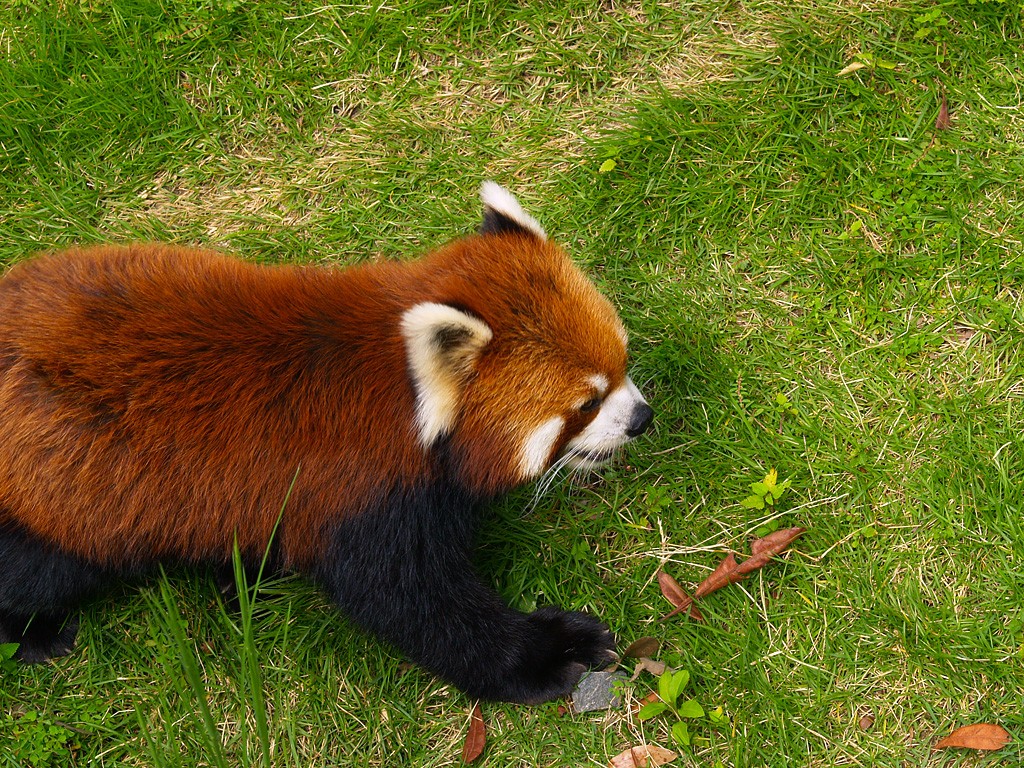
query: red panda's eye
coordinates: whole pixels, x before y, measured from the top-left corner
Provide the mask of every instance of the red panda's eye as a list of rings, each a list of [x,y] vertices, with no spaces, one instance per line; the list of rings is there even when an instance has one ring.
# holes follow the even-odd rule
[[[601,403],[601,399],[596,397],[588,400],[579,407],[580,412],[587,413],[593,411],[599,407]]]

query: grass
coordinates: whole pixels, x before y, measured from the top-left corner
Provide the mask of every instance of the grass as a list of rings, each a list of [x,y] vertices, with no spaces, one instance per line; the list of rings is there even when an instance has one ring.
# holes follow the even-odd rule
[[[21,0],[0,9],[0,264],[64,243],[150,238],[214,245],[254,259],[341,262],[418,252],[473,229],[479,214],[474,188],[486,177],[508,184],[617,302],[631,333],[635,375],[659,413],[656,429],[598,481],[552,491],[528,517],[529,488],[501,505],[482,545],[481,566],[517,608],[552,603],[599,612],[626,642],[647,633],[663,640],[663,659],[692,672],[691,693],[708,707],[723,705],[728,727],[691,726],[698,739],[675,764],[745,766],[941,766],[1020,763],[1020,741],[991,757],[931,752],[935,739],[960,725],[988,720],[1024,736],[1024,526],[1023,223],[1022,26],[1019,7],[1010,2],[654,3],[304,3],[110,0],[39,4]],[[222,611],[209,578],[170,577],[120,589],[87,607],[77,652],[55,664],[0,672],[0,764],[44,766],[449,765],[457,763],[472,703],[337,618],[320,595],[296,578],[267,585],[243,620]],[[640,722],[628,711],[560,717],[554,706],[485,706],[490,738],[482,765],[601,765],[633,743],[670,743],[667,721]],[[668,608],[652,579],[660,566],[691,587],[770,518],[737,504],[771,467],[794,482],[777,521],[810,528],[790,557],[705,600],[706,624],[656,621]],[[657,683],[647,675],[626,688],[627,700],[644,697]],[[935,129],[943,96],[953,119],[949,130]]]

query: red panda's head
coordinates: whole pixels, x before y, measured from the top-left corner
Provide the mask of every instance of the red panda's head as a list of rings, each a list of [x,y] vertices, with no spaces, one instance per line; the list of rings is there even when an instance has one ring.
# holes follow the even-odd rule
[[[627,375],[627,334],[614,308],[508,192],[490,181],[480,191],[486,209],[480,233],[452,244],[415,265],[417,290],[431,299],[414,304],[402,316],[402,330],[416,394],[416,434],[425,449],[444,436],[460,461],[465,479],[474,490],[492,494],[536,478],[557,462],[580,468],[598,467],[649,426],[654,413]]]

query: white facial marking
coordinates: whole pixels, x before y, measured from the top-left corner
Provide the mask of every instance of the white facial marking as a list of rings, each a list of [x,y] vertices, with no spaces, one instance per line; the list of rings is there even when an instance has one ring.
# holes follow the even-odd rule
[[[574,403],[574,408],[579,409],[594,397],[598,397],[598,400],[602,400],[607,393],[609,385],[608,378],[602,374],[594,374],[588,378],[588,382],[594,390],[594,392],[583,397]]]
[[[600,397],[604,397],[608,390],[609,384],[608,378],[602,374],[595,374],[589,378],[589,381]]]
[[[631,380],[627,377],[623,384],[610,393],[604,400],[597,415],[584,430],[567,444],[566,451],[571,457],[571,463],[580,467],[589,467],[598,466],[611,457],[614,451],[630,441],[628,433],[635,409],[646,402],[643,397]]]
[[[517,223],[524,228],[533,232],[542,239],[547,240],[546,232],[537,220],[524,211],[517,199],[505,189],[493,181],[486,181],[481,185],[480,196],[484,205]]]
[[[436,439],[450,430],[457,416],[464,377],[480,352],[493,336],[491,329],[480,320],[450,306],[431,302],[425,302],[408,309],[402,316],[401,326],[406,345],[408,360],[416,391],[416,419],[418,438],[423,447],[429,447]],[[456,339],[445,344],[441,337],[446,333],[450,336],[454,331]]]
[[[525,442],[521,458],[521,468],[524,479],[531,479],[542,473],[547,466],[556,442],[564,426],[564,418],[557,416],[544,422],[532,432]]]

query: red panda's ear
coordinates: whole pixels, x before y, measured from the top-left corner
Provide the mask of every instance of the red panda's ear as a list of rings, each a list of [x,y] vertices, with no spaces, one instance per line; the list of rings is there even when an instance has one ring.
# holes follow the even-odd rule
[[[543,240],[547,238],[545,231],[536,219],[525,212],[515,197],[504,188],[492,181],[485,181],[481,187],[480,196],[484,206],[484,217],[479,232],[483,234],[518,233],[531,234]]]
[[[401,326],[408,359],[408,364],[416,392],[416,417],[419,440],[424,447],[428,447],[439,437],[450,431],[457,416],[463,388],[485,346],[490,342],[493,334],[488,325],[478,318],[449,305],[424,301],[403,313]]]

